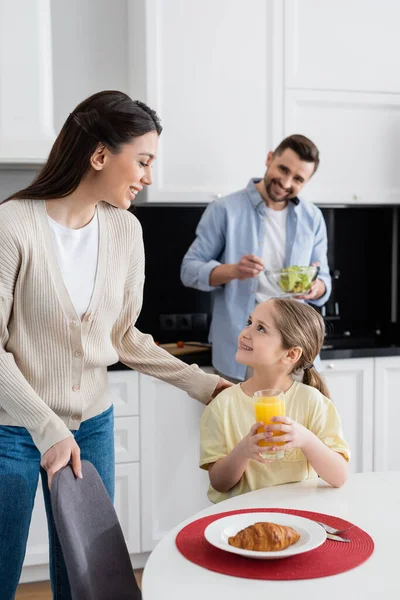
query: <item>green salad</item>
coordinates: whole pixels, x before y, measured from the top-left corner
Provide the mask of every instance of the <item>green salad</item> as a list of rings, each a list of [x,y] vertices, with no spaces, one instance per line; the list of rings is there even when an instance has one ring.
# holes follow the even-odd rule
[[[311,269],[309,270],[299,266],[290,266],[281,269],[281,275],[279,279],[279,285],[281,290],[286,293],[304,293],[309,291],[311,287],[315,274],[315,270]]]

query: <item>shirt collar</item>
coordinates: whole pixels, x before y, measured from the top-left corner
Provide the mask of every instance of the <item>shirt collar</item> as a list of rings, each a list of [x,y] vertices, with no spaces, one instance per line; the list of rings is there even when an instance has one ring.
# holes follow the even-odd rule
[[[265,201],[264,201],[255,185],[261,181],[261,178],[254,178],[249,181],[246,189],[253,207],[257,210],[262,210],[266,205]],[[300,203],[300,199],[298,197],[290,198],[290,202],[295,206],[296,206]]]

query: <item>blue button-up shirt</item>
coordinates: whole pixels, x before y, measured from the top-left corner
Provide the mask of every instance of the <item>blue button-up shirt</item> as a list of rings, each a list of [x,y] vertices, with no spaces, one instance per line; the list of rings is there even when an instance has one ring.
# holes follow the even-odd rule
[[[255,186],[259,179],[252,179],[246,188],[211,203],[204,212],[196,231],[196,237],[183,259],[181,270],[181,280],[185,286],[213,292],[214,296],[212,319],[209,338],[212,345],[213,366],[222,373],[230,377],[244,380],[247,366],[236,363],[235,358],[238,337],[255,307],[258,279],[233,280],[225,285],[214,287],[209,284],[211,271],[219,265],[237,263],[245,254],[253,254],[262,258],[265,235],[266,204]],[[285,266],[296,265],[308,265],[317,260],[320,264],[319,277],[326,285],[326,292],[321,298],[312,302],[320,307],[328,300],[331,290],[331,281],[327,259],[327,233],[323,216],[319,208],[297,198],[289,202],[287,224]]]

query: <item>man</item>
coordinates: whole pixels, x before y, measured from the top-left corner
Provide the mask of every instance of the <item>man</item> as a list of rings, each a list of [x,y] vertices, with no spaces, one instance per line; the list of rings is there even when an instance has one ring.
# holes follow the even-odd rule
[[[266,162],[267,170],[263,179],[252,179],[246,188],[211,203],[203,214],[196,231],[196,237],[183,259],[181,270],[181,279],[184,285],[204,291],[214,291],[214,298],[210,337],[212,345],[213,365],[220,373],[232,380],[243,381],[246,375],[246,366],[236,364],[237,337],[257,304],[277,295],[263,270],[278,270],[284,266],[320,264],[320,272],[310,291],[303,299],[320,307],[328,300],[331,290],[331,283],[327,258],[327,236],[325,223],[321,211],[314,205],[299,199],[298,195],[317,169],[319,164],[319,151],[311,140],[301,135],[293,135],[284,139],[273,152],[269,152]]]

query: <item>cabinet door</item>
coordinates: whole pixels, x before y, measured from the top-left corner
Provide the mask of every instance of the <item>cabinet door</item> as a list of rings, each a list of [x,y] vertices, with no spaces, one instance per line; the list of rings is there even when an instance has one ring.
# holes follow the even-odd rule
[[[351,449],[351,458],[349,469],[351,473],[371,471],[373,467],[373,380],[374,358],[362,358],[360,359],[347,359],[327,361],[322,361],[322,368],[321,372],[327,383],[331,398],[337,408],[341,418],[345,438]]]
[[[285,93],[284,126],[285,136],[298,131],[311,138],[321,151],[321,163],[316,174],[308,184],[304,192],[304,198],[317,203],[348,204],[383,204],[398,203],[400,196],[400,170],[388,167],[388,157],[397,155],[398,138],[392,133],[400,129],[400,95],[376,94],[325,91],[289,90]]]
[[[268,79],[270,55],[267,48],[269,36],[268,30],[273,31],[273,21],[268,18],[270,3],[263,0],[253,0],[245,5],[242,0],[203,0],[199,2],[185,2],[181,0],[146,0],[146,102],[160,114],[164,129],[153,174],[154,183],[147,191],[149,201],[196,202],[209,202],[216,197],[245,187],[250,177],[262,174],[267,153],[266,136],[272,117],[268,101]],[[139,3],[132,3],[130,10],[130,22],[133,29],[142,13]]]
[[[127,545],[128,549],[131,554],[140,552],[140,476],[139,463],[121,464],[116,465],[115,489],[115,501],[114,505]]]
[[[175,526],[188,517],[210,505],[206,494],[208,487],[208,474],[199,468],[199,427],[203,406],[178,389],[151,377],[140,375],[141,446],[141,494],[142,516],[142,552],[151,551],[162,537]]]
[[[374,402],[374,471],[395,470],[400,471],[400,437],[398,429],[398,425],[400,421],[400,404],[399,400],[400,382],[400,357],[393,357],[375,358],[375,365]]]
[[[398,66],[399,45],[398,40],[398,25],[400,18],[400,5],[398,0],[387,0],[379,6],[375,0],[294,0],[285,0],[285,83],[286,87],[381,92],[400,92],[400,72]]]

